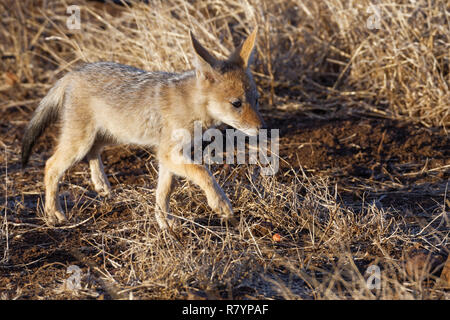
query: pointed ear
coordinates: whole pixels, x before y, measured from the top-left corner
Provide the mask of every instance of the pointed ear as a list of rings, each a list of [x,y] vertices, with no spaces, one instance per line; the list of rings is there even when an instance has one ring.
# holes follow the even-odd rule
[[[229,60],[231,62],[236,63],[246,69],[249,65],[250,60],[254,47],[258,28],[256,27],[253,31],[241,45],[230,55]]]
[[[208,80],[212,82],[216,81],[218,76],[218,72],[213,68],[218,65],[218,60],[209,53],[200,43],[195,37],[191,31],[190,35],[193,47],[196,54],[196,58],[195,65],[197,77],[203,77]]]

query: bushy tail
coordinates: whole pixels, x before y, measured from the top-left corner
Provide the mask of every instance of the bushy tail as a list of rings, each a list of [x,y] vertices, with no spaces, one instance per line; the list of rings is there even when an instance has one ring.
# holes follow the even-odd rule
[[[65,93],[67,79],[64,77],[56,82],[56,83],[50,90],[47,95],[43,98],[38,107],[35,111],[32,118],[25,131],[22,143],[22,169],[26,166],[30,156],[33,147],[38,138],[43,134],[47,126],[54,122],[58,119],[63,102]]]

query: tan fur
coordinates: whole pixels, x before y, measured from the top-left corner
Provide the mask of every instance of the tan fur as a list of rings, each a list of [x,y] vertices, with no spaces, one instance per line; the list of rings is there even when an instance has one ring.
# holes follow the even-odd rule
[[[202,188],[212,209],[225,218],[232,218],[233,211],[229,200],[206,167],[198,164],[176,162],[172,156],[177,144],[172,139],[172,133],[179,128],[187,129],[192,134],[195,121],[200,121],[205,128],[224,122],[249,134],[256,134],[263,123],[257,109],[257,92],[248,67],[248,61],[253,49],[256,35],[256,31],[225,61],[216,60],[191,34],[193,47],[197,58],[195,71],[178,74],[159,72],[148,72],[131,67],[110,63],[96,63],[86,65],[67,74],[43,100],[32,119],[25,135],[23,165],[27,162],[29,153],[40,132],[41,126],[50,122],[50,115],[57,114],[62,123],[59,141],[54,154],[48,160],[45,167],[45,186],[46,190],[45,211],[50,222],[62,222],[66,220],[58,198],[58,183],[65,171],[85,156],[89,163],[92,181],[96,191],[104,195],[108,194],[111,188],[102,165],[100,154],[104,146],[114,144],[131,144],[155,147],[159,166],[159,175],[156,193],[156,219],[161,228],[167,227],[171,220],[167,218],[173,175],[185,177]],[[238,98],[243,102],[239,109],[230,103]]]

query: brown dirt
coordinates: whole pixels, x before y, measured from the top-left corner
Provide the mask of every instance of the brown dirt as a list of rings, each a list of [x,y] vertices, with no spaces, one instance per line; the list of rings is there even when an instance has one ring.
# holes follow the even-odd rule
[[[450,137],[441,129],[429,129],[411,124],[387,119],[374,118],[370,119],[364,118],[314,120],[304,117],[287,114],[272,121],[271,126],[280,128],[280,156],[285,160],[279,164],[283,167],[292,166],[297,169],[301,167],[307,172],[331,177],[341,194],[357,199],[362,199],[363,193],[366,200],[383,196],[380,201],[384,205],[407,205],[410,209],[422,205],[431,206],[441,199],[450,176]],[[420,190],[418,195],[415,189]],[[366,187],[370,184],[371,188]]]

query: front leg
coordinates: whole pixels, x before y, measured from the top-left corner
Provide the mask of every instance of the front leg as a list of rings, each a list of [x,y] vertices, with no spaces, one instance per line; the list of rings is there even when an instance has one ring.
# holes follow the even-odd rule
[[[163,153],[161,151],[159,159],[160,163],[171,172],[175,174],[186,178],[196,184],[205,192],[209,206],[223,218],[230,219],[234,216],[231,204],[224,192],[220,187],[215,179],[207,168],[200,164],[188,163],[183,163],[183,161],[176,161],[170,156],[171,152]]]
[[[168,226],[173,227],[173,219],[169,213],[169,200],[170,194],[172,190],[172,186],[173,174],[169,171],[167,167],[161,163],[159,164],[158,179],[158,183],[156,191],[156,205],[155,211],[156,219],[158,224],[161,229],[167,229]]]

